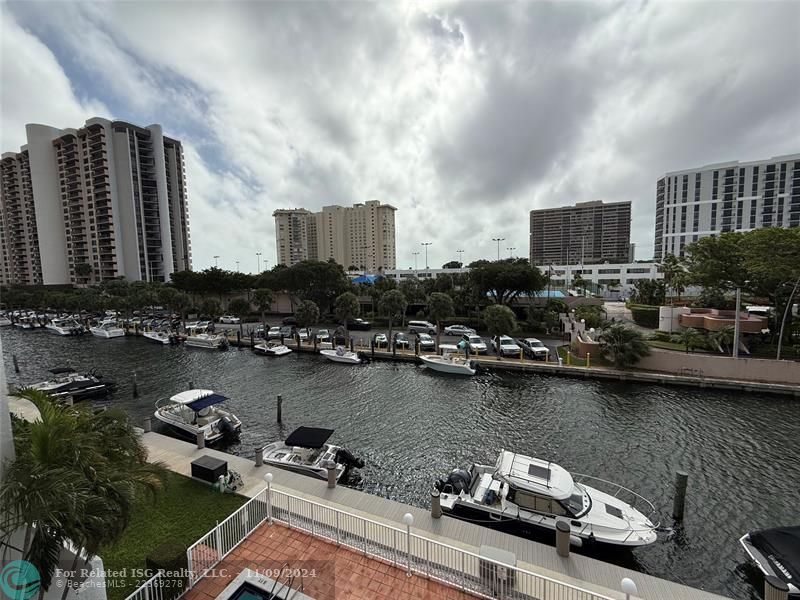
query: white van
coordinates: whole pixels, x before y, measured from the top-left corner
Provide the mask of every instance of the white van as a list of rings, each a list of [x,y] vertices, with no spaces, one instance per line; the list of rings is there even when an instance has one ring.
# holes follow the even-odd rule
[[[424,321],[409,321],[408,326],[410,332],[417,333],[426,333],[432,335],[436,335],[436,326],[430,322]]]

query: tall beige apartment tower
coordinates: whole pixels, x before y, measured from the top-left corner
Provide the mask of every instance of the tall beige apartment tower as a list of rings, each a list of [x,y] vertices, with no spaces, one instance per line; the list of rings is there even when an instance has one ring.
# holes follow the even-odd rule
[[[333,205],[323,207],[320,212],[313,213],[304,209],[278,209],[273,214],[275,219],[277,258],[279,264],[292,265],[306,259],[326,261],[332,258],[345,268],[354,267],[372,272],[396,268],[395,215],[396,207],[372,200],[349,207]]]
[[[562,265],[602,263],[627,263],[630,255],[631,202],[605,203],[599,200],[580,203],[572,206],[535,210],[530,211],[530,262],[534,265],[558,264]]]
[[[4,153],[0,162],[0,251],[3,265],[0,274],[2,283],[87,284],[122,277],[132,280],[169,281],[170,273],[191,268],[191,250],[182,143],[163,135],[160,125],[141,127],[126,122],[92,118],[80,129],[60,129],[34,124],[26,125],[27,143],[19,153]]]

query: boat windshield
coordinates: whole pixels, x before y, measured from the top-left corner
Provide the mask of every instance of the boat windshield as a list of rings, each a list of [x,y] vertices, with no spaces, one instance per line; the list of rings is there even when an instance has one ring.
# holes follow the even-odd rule
[[[576,483],[569,498],[562,503],[566,505],[566,507],[573,516],[578,516],[584,512],[584,501],[585,491]]]

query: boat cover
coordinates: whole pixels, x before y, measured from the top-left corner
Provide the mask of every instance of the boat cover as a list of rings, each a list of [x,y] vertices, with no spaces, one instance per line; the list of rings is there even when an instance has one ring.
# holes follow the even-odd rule
[[[196,412],[208,407],[225,401],[230,399],[220,394],[213,393],[186,404],[187,407]]]
[[[74,368],[68,367],[58,367],[50,370],[51,373],[56,374],[62,374],[75,372]]]
[[[750,534],[750,543],[766,557],[770,566],[777,576],[786,582],[792,582],[795,586],[800,580],[800,526],[776,528],[759,531]]]
[[[316,449],[321,448],[335,431],[331,429],[327,429],[302,426],[298,428],[289,435],[285,441],[286,446],[296,446],[306,448]]]

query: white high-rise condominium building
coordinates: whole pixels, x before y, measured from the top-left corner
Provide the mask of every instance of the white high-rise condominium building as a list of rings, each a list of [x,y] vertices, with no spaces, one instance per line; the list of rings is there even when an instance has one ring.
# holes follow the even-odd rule
[[[332,258],[345,268],[353,267],[369,271],[394,269],[396,265],[395,224],[395,207],[373,200],[350,207],[336,206],[326,206],[319,212],[313,213],[304,209],[279,209],[274,212],[276,235],[277,263],[290,266],[304,260],[315,260],[326,261]]]
[[[683,256],[687,245],[703,237],[730,231],[747,231],[764,227],[800,227],[800,153],[763,160],[741,163],[736,161],[709,165],[700,168],[668,173],[657,181],[655,237],[655,260],[660,261],[668,254]]]
[[[92,118],[80,129],[59,129],[37,124],[26,125],[27,143],[18,153],[4,153],[0,162],[0,282],[24,284],[88,284],[123,276],[129,280],[168,281],[171,273],[192,268],[183,152],[181,142],[164,136],[160,125],[141,127],[123,122]]]

